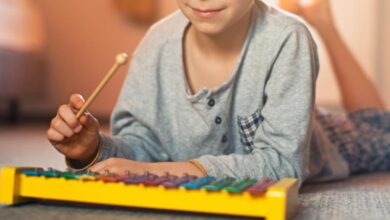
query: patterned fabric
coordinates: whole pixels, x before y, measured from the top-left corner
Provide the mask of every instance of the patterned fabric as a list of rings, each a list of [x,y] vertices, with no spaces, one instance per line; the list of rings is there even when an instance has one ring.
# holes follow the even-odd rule
[[[254,138],[256,131],[260,124],[263,119],[260,113],[260,112],[259,108],[256,112],[249,116],[244,118],[240,116],[237,117],[237,122],[240,129],[239,130],[241,143],[244,145],[246,151],[252,151],[253,149],[254,142]]]
[[[349,114],[345,117],[318,110],[316,116],[329,138],[339,149],[340,153],[348,163],[352,174],[357,173],[377,171],[386,171],[390,170],[390,112],[373,109],[364,109]]]

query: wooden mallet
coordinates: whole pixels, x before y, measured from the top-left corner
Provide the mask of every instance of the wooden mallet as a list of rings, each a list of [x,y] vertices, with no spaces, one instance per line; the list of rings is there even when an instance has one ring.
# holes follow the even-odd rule
[[[127,61],[128,59],[128,55],[125,53],[121,53],[116,56],[115,63],[96,88],[76,115],[77,120],[78,119],[82,116],[85,111],[95,99],[97,96],[108,82],[117,71],[118,70],[120,66],[124,65]]]

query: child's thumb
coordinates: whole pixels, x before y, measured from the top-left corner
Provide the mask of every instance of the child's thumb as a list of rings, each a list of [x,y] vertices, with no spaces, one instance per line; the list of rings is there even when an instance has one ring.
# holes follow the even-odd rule
[[[81,109],[85,102],[84,98],[79,94],[75,94],[71,95],[71,96],[69,100],[69,104],[71,108],[77,110]]]

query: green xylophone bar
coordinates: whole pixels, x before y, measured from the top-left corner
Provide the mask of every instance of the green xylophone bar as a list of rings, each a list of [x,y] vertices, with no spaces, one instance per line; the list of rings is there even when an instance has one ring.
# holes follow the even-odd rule
[[[247,178],[240,181],[234,183],[224,188],[222,188],[231,193],[240,193],[257,182],[257,180],[255,179],[251,179]]]
[[[209,191],[219,191],[225,187],[228,186],[235,181],[235,178],[229,177],[225,177],[218,181],[213,182],[208,185],[201,187]]]

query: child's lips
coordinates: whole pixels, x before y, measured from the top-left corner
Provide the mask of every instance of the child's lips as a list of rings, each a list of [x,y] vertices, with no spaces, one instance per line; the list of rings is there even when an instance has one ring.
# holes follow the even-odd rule
[[[224,10],[224,8],[216,9],[199,9],[191,7],[191,8],[195,14],[199,17],[204,18],[212,18],[216,16],[223,10]]]

